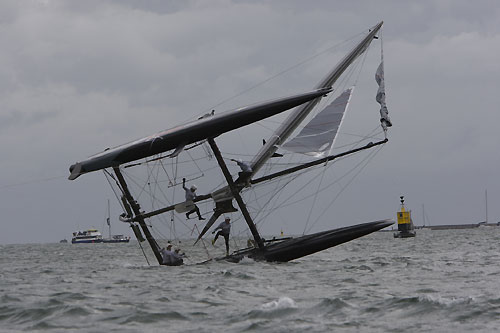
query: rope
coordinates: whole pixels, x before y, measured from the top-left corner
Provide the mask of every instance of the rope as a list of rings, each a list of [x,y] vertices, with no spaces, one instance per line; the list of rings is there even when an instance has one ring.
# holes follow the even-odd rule
[[[378,147],[378,149],[374,151],[371,151],[368,155],[362,162],[366,162],[361,167],[358,172],[354,174],[354,176],[350,179],[346,185],[342,187],[338,194],[334,197],[330,203],[317,218],[307,231],[308,233],[312,228],[326,212],[343,192],[352,182],[364,169],[378,153],[383,148],[383,144],[382,146]],[[359,166],[361,163],[357,165]]]

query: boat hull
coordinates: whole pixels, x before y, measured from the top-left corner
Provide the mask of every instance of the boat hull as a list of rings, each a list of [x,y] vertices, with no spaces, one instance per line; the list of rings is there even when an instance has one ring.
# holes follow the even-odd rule
[[[103,239],[102,243],[129,243],[129,239]]]
[[[257,248],[243,250],[226,257],[224,259],[235,262],[239,261],[244,257],[248,257],[256,260],[274,262],[286,262],[306,256],[353,240],[392,225],[395,221],[387,220],[382,220],[346,227],[340,228],[294,238],[286,239],[282,241],[278,240],[275,243],[267,244],[263,249]]]
[[[416,233],[414,232],[401,232],[399,233],[394,233],[394,238],[411,238],[416,236]]]
[[[104,241],[101,239],[93,239],[77,240],[73,239],[72,242],[72,244],[89,243],[101,243]]]

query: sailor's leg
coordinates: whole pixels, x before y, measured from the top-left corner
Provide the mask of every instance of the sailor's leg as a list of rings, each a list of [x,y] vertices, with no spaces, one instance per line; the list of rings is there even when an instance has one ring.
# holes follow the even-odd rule
[[[196,212],[198,216],[198,219],[201,220],[206,220],[201,216],[200,211],[198,207],[198,206],[195,205],[195,209],[194,207],[193,211],[197,211]]]
[[[192,210],[186,213],[186,218],[189,219],[189,217],[192,213],[196,212],[196,209],[192,209]]]
[[[229,234],[225,234],[222,236],[224,236],[226,248],[226,254],[229,255]]]

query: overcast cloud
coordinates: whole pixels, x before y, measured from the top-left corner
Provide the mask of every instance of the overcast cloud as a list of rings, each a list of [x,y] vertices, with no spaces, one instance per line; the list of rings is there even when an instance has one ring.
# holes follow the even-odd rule
[[[484,191],[488,190],[490,222],[500,221],[500,181],[498,175],[500,159],[496,145],[500,142],[498,99],[500,70],[500,8],[497,1],[233,1],[13,1],[0,2],[0,171],[1,243],[51,242],[70,237],[72,231],[95,226],[101,228],[110,191],[101,173],[86,175],[73,182],[67,180],[69,165],[107,147],[124,143],[194,118],[226,99],[327,48],[350,38],[383,20],[383,36],[388,107],[394,125],[389,134],[390,141],[336,203],[339,217],[346,225],[384,218],[394,218],[400,195],[405,195],[415,222],[421,224],[421,205],[425,204],[427,214],[433,224],[474,223],[485,220]],[[301,67],[299,72],[275,80],[263,89],[253,91],[219,107],[223,109],[311,89],[345,53],[345,48],[332,60],[322,58]],[[364,80],[370,84],[352,105],[354,109],[373,109],[374,127],[377,121],[377,106],[374,102],[374,81],[372,74]],[[377,59],[375,55],[367,60],[374,74]],[[128,232],[125,225],[119,225],[117,232]],[[352,114],[351,123],[362,120]],[[263,232],[277,232],[271,227]]]

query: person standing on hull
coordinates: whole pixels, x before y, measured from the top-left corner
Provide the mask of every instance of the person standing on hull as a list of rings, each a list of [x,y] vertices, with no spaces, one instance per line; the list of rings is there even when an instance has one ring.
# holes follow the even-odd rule
[[[220,223],[218,227],[213,230],[212,233],[213,235],[217,230],[221,229],[220,230],[212,241],[212,245],[214,245],[217,240],[219,236],[223,236],[225,240],[226,250],[226,254],[228,257],[229,253],[229,237],[231,225],[230,222],[230,218],[226,217],[224,221]]]
[[[231,159],[231,161],[233,161],[237,163],[241,170],[241,172],[239,172],[239,177],[238,181],[242,183],[244,183],[248,186],[250,186],[249,181],[252,174],[252,169],[249,163],[245,162],[240,159]]]
[[[186,202],[192,202],[194,207],[193,209],[186,213],[186,218],[188,219],[191,214],[196,212],[199,220],[204,220],[206,219],[201,216],[198,206],[193,202],[196,197],[196,193],[197,187],[194,185],[190,185],[192,186],[188,189],[185,185],[186,180],[187,179],[183,178],[183,188],[185,191],[185,196]]]

